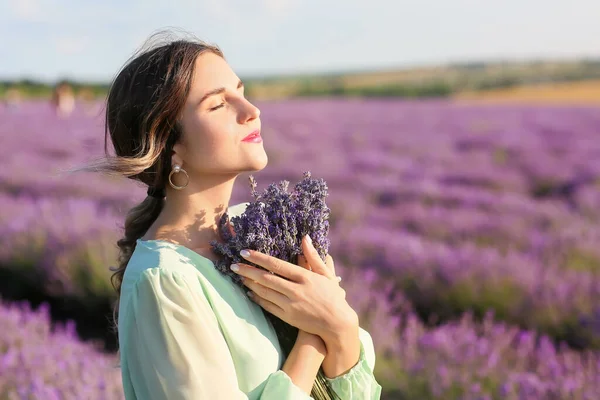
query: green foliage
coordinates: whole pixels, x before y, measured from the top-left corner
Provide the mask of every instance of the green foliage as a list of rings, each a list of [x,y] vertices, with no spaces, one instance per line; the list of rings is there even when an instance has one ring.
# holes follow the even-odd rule
[[[588,252],[583,250],[574,248],[569,251],[566,255],[564,265],[569,269],[580,271],[589,271],[595,273],[600,273],[600,260],[596,257]]]
[[[507,165],[510,158],[508,151],[505,149],[499,148],[495,148],[492,154],[492,157],[495,164],[500,165]]]
[[[341,83],[325,84],[315,84],[309,81],[305,81],[302,85],[300,89],[295,92],[295,96],[341,96],[364,97],[398,97],[413,98],[436,97],[445,97],[450,95],[453,91],[450,85],[442,81],[436,81],[424,84],[400,83],[385,85],[358,87],[344,87]]]
[[[507,76],[493,77],[485,79],[474,85],[474,90],[486,90],[500,88],[507,88],[516,86],[525,82],[523,80],[515,76],[505,75]]]
[[[29,79],[24,79],[17,81],[0,81],[0,97],[4,95],[8,89],[15,89],[19,91],[24,98],[48,98],[50,97],[55,86],[55,84],[46,83]],[[95,97],[101,97],[106,95],[108,91],[109,85],[104,83],[89,83],[77,82],[66,79],[64,79],[58,82],[68,83],[73,89],[76,96],[81,89],[90,90]]]
[[[535,198],[542,198],[547,197],[551,195],[557,191],[558,183],[550,179],[539,179],[532,184],[531,195]]]

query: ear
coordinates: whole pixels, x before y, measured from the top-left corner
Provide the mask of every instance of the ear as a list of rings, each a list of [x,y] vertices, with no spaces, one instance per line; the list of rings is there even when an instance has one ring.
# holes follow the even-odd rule
[[[182,166],[183,167],[185,151],[185,146],[181,143],[176,143],[173,147],[171,158],[171,164],[170,169],[171,169],[176,165]]]

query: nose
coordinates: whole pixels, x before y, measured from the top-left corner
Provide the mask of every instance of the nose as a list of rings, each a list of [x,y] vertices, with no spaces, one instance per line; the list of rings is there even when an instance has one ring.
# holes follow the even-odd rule
[[[260,114],[260,109],[253,104],[249,100],[244,99],[243,104],[238,115],[238,123],[242,124],[255,119],[259,118]]]

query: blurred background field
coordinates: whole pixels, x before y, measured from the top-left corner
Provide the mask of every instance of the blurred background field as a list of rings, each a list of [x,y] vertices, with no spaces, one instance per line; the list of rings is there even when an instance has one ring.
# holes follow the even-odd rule
[[[518,105],[489,106],[457,104],[447,100],[333,99],[317,98],[257,102],[263,113],[263,132],[270,166],[255,175],[260,187],[284,179],[298,181],[304,169],[327,181],[330,193],[332,254],[344,279],[351,303],[360,314],[362,325],[372,333],[378,353],[377,375],[390,398],[443,398],[444,393],[488,393],[502,399],[501,393],[532,391],[538,394],[594,393],[599,389],[600,309],[600,251],[597,245],[600,192],[599,140],[600,109],[593,107]],[[5,300],[27,300],[35,306],[47,301],[54,321],[75,320],[81,339],[92,340],[114,357],[115,338],[107,329],[113,297],[108,268],[115,263],[116,245],[125,210],[145,196],[145,189],[133,183],[91,174],[66,175],[59,171],[102,153],[101,113],[90,117],[83,107],[76,107],[68,118],[57,116],[46,101],[30,101],[0,110],[4,166],[0,179],[1,195],[0,289]],[[40,368],[5,355],[3,380],[6,390]],[[29,329],[22,326],[5,339],[5,352],[32,352],[28,340],[50,343],[45,339],[14,334]],[[240,176],[231,204],[250,200],[247,176]],[[18,327],[31,317],[5,309],[2,315]],[[80,355],[72,355],[64,363],[78,363]],[[118,382],[102,383],[105,391]],[[61,341],[79,342],[74,336]],[[101,383],[92,381],[88,389]]]
[[[532,55],[529,60],[442,61],[417,66],[390,68],[337,68],[342,72],[302,73],[238,73],[247,85],[247,95],[261,110],[264,144],[270,159],[267,168],[254,174],[260,189],[280,180],[298,181],[306,170],[328,182],[329,192],[331,252],[350,303],[373,338],[377,355],[375,374],[383,389],[382,399],[598,399],[600,387],[600,57],[593,54],[585,57],[547,58]],[[103,154],[103,102],[110,80],[82,79],[76,68],[52,81],[24,74],[0,80],[0,316],[0,399],[122,399],[115,333],[108,330],[115,298],[108,268],[116,264],[117,245],[126,211],[146,196],[145,188],[128,180],[86,173],[69,174],[62,171]],[[231,205],[251,200],[248,173],[237,179]]]

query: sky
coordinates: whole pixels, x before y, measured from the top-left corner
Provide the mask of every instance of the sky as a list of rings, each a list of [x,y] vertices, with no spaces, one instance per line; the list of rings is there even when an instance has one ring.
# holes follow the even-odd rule
[[[50,82],[65,78],[83,81],[109,82],[128,59],[152,34],[164,29],[172,29],[181,34],[189,33],[222,49],[228,62],[240,77],[245,77],[402,68],[494,59],[518,60],[541,59],[600,58],[600,1],[596,0],[435,0],[179,0],[107,0],[94,2],[83,0],[0,0],[0,79],[28,78]]]

